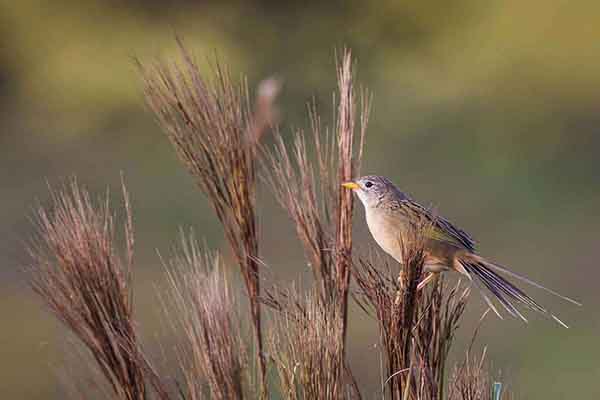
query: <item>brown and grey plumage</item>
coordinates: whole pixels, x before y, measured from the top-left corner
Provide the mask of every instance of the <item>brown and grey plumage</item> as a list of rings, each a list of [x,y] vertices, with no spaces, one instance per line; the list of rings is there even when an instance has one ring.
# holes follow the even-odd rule
[[[561,295],[533,281],[485,259],[476,253],[475,242],[470,235],[444,218],[433,213],[430,209],[423,207],[397,188],[391,181],[384,177],[371,175],[342,185],[354,190],[364,206],[367,224],[373,237],[380,247],[401,264],[403,263],[402,241],[411,225],[424,219],[432,225],[426,231],[426,248],[425,270],[430,273],[420,284],[421,289],[437,273],[448,270],[454,270],[466,276],[477,285],[490,308],[502,319],[500,314],[483,289],[482,285],[492,293],[509,314],[527,321],[523,315],[513,303],[518,303],[529,309],[539,312],[550,317],[563,326],[568,326],[543,307],[527,294],[500,275],[498,271],[542,289],[574,304],[582,305],[576,301]]]

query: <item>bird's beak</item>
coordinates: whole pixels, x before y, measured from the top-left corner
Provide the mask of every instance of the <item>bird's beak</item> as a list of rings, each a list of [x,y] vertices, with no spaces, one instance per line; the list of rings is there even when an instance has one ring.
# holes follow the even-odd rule
[[[353,182],[344,182],[346,183],[342,183],[342,186],[346,188],[354,190],[359,188],[359,185],[357,183]]]

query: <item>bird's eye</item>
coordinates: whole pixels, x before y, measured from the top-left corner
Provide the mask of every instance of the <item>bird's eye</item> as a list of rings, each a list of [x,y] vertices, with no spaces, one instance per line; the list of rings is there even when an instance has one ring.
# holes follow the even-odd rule
[[[368,180],[365,184],[365,187],[368,188],[369,188],[373,186],[373,183],[369,181]]]

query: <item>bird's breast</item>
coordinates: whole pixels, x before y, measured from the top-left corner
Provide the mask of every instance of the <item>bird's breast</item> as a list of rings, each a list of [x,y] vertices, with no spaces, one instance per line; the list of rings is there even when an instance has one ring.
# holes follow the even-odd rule
[[[366,212],[366,221],[373,238],[382,249],[402,265],[403,263],[402,239],[406,237],[409,223],[402,214],[394,213],[379,209],[368,209]],[[453,265],[454,258],[459,249],[451,244],[441,241],[430,239],[425,242],[426,252],[425,269],[429,271],[440,272],[449,268]]]
[[[390,218],[383,210],[366,210],[366,218],[369,229],[374,239],[382,249],[400,263],[404,262],[403,261],[402,246],[401,242],[404,228],[397,218]]]

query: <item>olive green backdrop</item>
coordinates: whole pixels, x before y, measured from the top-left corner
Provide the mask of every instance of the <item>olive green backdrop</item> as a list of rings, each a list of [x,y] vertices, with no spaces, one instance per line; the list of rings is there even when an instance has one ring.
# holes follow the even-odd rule
[[[285,134],[291,135],[290,126],[306,127],[305,105],[314,96],[325,116],[331,115],[331,90],[335,87],[334,50],[348,44],[358,59],[358,79],[375,93],[364,166],[366,172],[389,176],[423,203],[431,204],[478,238],[482,253],[584,303],[583,309],[534,291],[545,304],[573,326],[568,331],[533,315],[529,325],[490,316],[480,334],[479,346],[487,344],[491,368],[508,381],[520,399],[594,398],[600,395],[600,2],[474,0],[435,1],[330,2],[239,1],[0,1],[0,397],[9,399],[56,399],[63,397],[64,361],[74,352],[65,331],[44,310],[29,288],[21,268],[28,262],[23,243],[31,232],[28,216],[37,199],[47,200],[46,181],[55,184],[73,174],[98,195],[109,185],[115,193],[123,170],[132,198],[137,233],[136,313],[144,338],[156,359],[170,358],[170,342],[157,298],[165,283],[156,249],[165,255],[176,240],[179,227],[192,227],[210,246],[228,251],[211,211],[144,106],[132,56],[150,60],[176,54],[175,33],[203,60],[217,52],[237,73],[247,73],[252,88],[262,77],[277,75],[286,82],[279,102]],[[310,276],[285,215],[276,207],[265,189],[261,195],[261,222],[267,281],[283,283],[298,279],[307,284]],[[378,341],[370,320],[357,313],[351,319],[351,355],[359,380],[369,399],[378,393]],[[478,294],[472,297],[462,336],[466,338],[484,306]],[[371,242],[357,209],[357,235],[365,246]],[[67,362],[76,375],[82,368]]]

